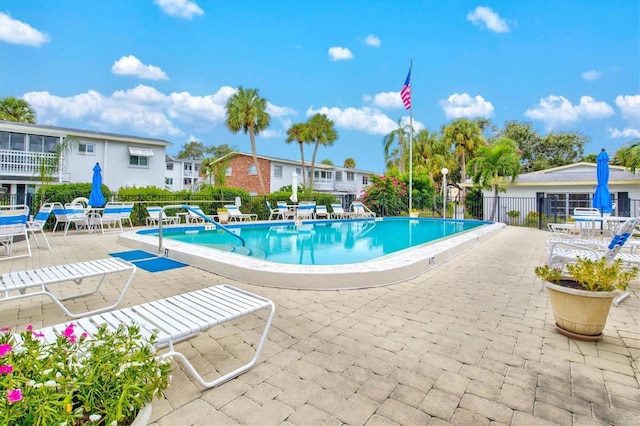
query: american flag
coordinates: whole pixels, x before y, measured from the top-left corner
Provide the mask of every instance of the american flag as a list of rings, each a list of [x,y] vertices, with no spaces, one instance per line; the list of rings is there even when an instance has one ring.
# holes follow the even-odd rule
[[[409,110],[411,107],[411,66],[410,68],[404,84],[400,93],[402,100],[406,110]]]

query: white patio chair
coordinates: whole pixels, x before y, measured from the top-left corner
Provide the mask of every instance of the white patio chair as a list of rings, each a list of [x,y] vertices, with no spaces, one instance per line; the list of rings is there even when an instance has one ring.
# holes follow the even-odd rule
[[[278,219],[285,219],[285,211],[283,211],[280,207],[274,208],[272,208],[270,202],[266,200],[266,205],[270,213],[269,220]]]
[[[37,244],[38,248],[45,248],[51,250],[51,248],[45,233],[44,231],[44,227],[53,210],[53,205],[54,204],[50,203],[43,204],[34,218],[26,223],[27,227],[27,231],[29,235],[33,236]],[[40,233],[44,240],[44,245],[41,245],[36,234]]]
[[[126,222],[128,222],[131,229],[133,229],[133,225],[132,223],[131,216],[134,205],[134,203],[130,202],[123,202],[121,206],[120,213],[120,219],[122,226],[126,225]]]
[[[159,218],[162,207],[158,206],[147,206],[147,212],[149,216],[146,218],[146,222],[147,226],[159,226]],[[162,217],[163,225],[171,225],[179,223],[179,218],[176,216],[168,216],[163,213],[163,219]]]
[[[331,214],[331,218],[338,219],[350,218],[351,216],[350,212],[345,211],[342,206],[341,204],[331,204],[331,208],[332,210]]]
[[[31,257],[31,250],[27,228],[27,221],[29,213],[29,208],[25,205],[11,205],[9,206],[0,206],[0,246],[4,247],[4,256],[0,260],[10,259],[22,257]],[[27,245],[27,254],[22,254],[14,255],[13,250],[13,246],[15,241],[15,237],[23,237]]]
[[[315,213],[314,217],[315,219],[319,219],[323,218],[324,219],[328,219],[329,217],[329,213],[326,206],[324,205],[317,205],[315,208]]]
[[[65,227],[65,231],[64,235],[66,236],[71,225],[73,224],[77,231],[89,230],[89,221],[83,205],[79,203],[67,203],[64,208],[66,213],[66,217],[67,221]]]
[[[230,204],[224,206],[227,210],[229,214],[229,221],[246,221],[257,220],[257,214],[246,214],[241,212],[239,208],[234,204]]]
[[[377,215],[366,207],[362,202],[358,201],[354,201],[351,205],[351,217],[373,218]]]

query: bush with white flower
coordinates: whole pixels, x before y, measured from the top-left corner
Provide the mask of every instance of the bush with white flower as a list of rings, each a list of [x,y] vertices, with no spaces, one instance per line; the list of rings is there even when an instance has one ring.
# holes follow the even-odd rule
[[[85,333],[77,336],[72,322],[52,343],[47,343],[43,335],[29,326],[17,338],[8,327],[0,329],[0,425],[74,425],[89,424],[113,426],[130,424],[140,409],[156,397],[160,397],[170,383],[171,363],[158,357],[153,346],[157,339],[155,334],[148,339],[142,337],[139,326],[134,325],[122,326],[116,331],[108,331],[105,324],[93,335],[89,336]]]

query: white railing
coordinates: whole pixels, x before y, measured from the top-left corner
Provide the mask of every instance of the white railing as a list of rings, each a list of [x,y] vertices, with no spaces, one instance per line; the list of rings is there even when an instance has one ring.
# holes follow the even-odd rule
[[[20,151],[10,150],[0,150],[0,173],[25,176],[36,176],[40,174],[40,166],[43,162],[50,163],[55,160],[55,154],[51,153],[40,153]],[[53,175],[57,173],[57,167],[56,170],[51,173]]]

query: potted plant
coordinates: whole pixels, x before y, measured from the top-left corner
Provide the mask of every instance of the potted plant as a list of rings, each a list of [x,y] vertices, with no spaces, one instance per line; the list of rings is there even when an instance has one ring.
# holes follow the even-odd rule
[[[518,210],[511,210],[507,212],[507,216],[509,217],[509,223],[513,225],[518,223],[518,219],[520,215],[520,211]]]
[[[566,265],[567,274],[557,268],[552,268],[547,265],[535,267],[535,275],[545,281],[545,287],[549,295],[557,327],[562,334],[582,340],[595,341],[601,337],[613,299],[621,292],[627,289],[630,281],[638,276],[638,268],[626,269],[622,267],[622,259],[617,259],[609,263],[605,257],[595,260],[579,257],[576,263]]]
[[[409,216],[412,218],[418,218],[419,216],[420,211],[418,209],[412,208],[411,208],[409,212]]]
[[[218,219],[220,223],[228,223],[229,219],[229,213],[226,207],[222,206],[217,209],[217,211]]]
[[[16,338],[6,326],[0,333],[0,424],[40,424],[73,425],[88,424],[111,425],[131,425],[140,413],[148,411],[153,398],[160,395],[169,386],[171,363],[156,356],[154,346],[156,335],[144,340],[137,325],[121,326],[117,331],[108,331],[106,325],[102,325],[93,336],[75,334],[73,322],[50,344],[43,339],[44,335],[37,332],[30,326]]]

